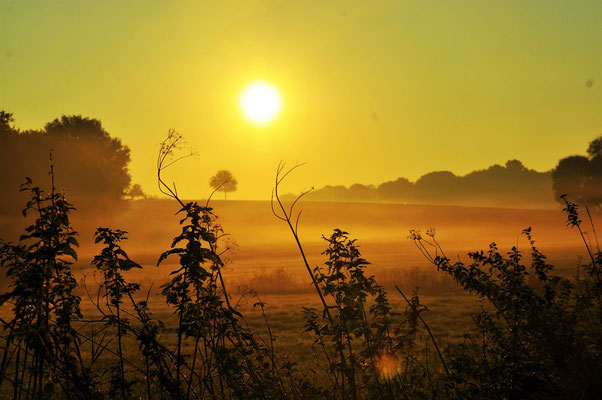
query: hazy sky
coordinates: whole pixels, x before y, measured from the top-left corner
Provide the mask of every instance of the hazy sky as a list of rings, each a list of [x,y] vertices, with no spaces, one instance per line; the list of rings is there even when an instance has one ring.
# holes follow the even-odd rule
[[[199,153],[198,159],[185,161],[171,173],[184,197],[207,195],[209,177],[219,169],[230,169],[239,180],[239,190],[228,198],[268,198],[278,160],[309,162],[284,188],[295,192],[305,186],[332,184],[377,183],[403,176],[414,179],[429,171],[446,169],[460,174],[518,157],[530,168],[550,170],[561,156],[583,152],[590,140],[602,133],[602,0],[516,0],[280,1],[81,1],[52,1],[0,0],[0,107],[14,113],[18,128],[36,128],[62,114],[80,114],[101,119],[107,131],[123,140],[132,150],[131,175],[151,193],[155,194],[155,162],[158,145],[169,128],[176,128]],[[258,129],[243,120],[236,101],[245,84],[257,79],[268,80],[279,88],[284,100],[283,112],[273,124]]]

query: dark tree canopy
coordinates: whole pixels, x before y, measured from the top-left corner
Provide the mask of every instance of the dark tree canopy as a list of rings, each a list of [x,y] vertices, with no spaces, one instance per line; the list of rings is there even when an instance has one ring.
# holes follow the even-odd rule
[[[22,131],[12,126],[12,114],[4,112],[0,112],[0,162],[3,173],[0,179],[0,184],[4,197],[0,202],[1,211],[13,210],[22,204],[18,191],[26,176],[31,178],[41,187],[48,187],[49,154],[52,150],[57,188],[64,190],[68,199],[77,204],[79,209],[95,208],[121,202],[129,192],[131,180],[128,168],[130,160],[130,150],[119,139],[113,138],[105,130],[99,120],[83,117],[78,115],[64,116],[47,123],[42,130]]]
[[[556,167],[553,171],[553,186],[556,197],[560,198],[561,195],[566,194],[570,200],[587,206],[598,207],[602,206],[602,135],[592,141],[589,145],[587,150],[588,156],[574,155],[561,159]]]
[[[233,176],[231,172],[227,170],[220,170],[210,179],[209,184],[213,189],[219,191],[224,192],[225,200],[227,197],[227,193],[235,191],[237,188],[237,180]]]
[[[381,184],[377,187],[377,197],[383,200],[388,201],[400,201],[404,202],[408,200],[410,193],[414,185],[407,179],[401,177],[397,179],[398,180],[385,182]]]
[[[415,183],[415,194],[423,201],[430,202],[438,197],[447,196],[456,196],[457,192],[463,190],[458,184],[460,180],[456,175],[449,171],[435,171],[426,174],[419,178]]]
[[[12,113],[9,113],[3,110],[0,110],[0,134],[6,134],[10,133],[14,128],[10,124],[14,122],[14,119]]]

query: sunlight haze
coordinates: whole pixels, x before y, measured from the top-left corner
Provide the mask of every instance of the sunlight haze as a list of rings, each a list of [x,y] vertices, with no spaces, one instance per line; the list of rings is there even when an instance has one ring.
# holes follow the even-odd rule
[[[602,217],[602,0],[17,0],[0,0],[0,329],[0,399],[231,400],[602,399],[602,250],[598,234]]]
[[[414,180],[429,171],[448,170],[460,174],[517,158],[530,168],[549,171],[566,154],[582,154],[590,140],[602,133],[602,1],[519,0],[515,1],[305,1],[301,2],[145,1],[5,1],[0,2],[0,106],[14,114],[16,126],[34,130],[62,114],[80,114],[101,119],[106,130],[132,148],[131,177],[149,193],[157,196],[155,162],[159,144],[171,127],[179,131],[200,156],[185,160],[171,170],[184,197],[204,197],[210,192],[207,181],[219,169],[230,169],[240,184],[232,199],[268,199],[278,161],[307,162],[283,189],[298,192],[304,187],[356,183],[377,184],[403,176]],[[240,114],[239,97],[243,88],[260,77],[277,86],[286,110],[262,127],[251,123]]]

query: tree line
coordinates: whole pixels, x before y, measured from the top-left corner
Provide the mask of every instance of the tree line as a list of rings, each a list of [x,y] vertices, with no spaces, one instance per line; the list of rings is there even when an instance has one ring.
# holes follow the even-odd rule
[[[120,139],[112,137],[104,128],[100,120],[79,115],[64,115],[46,124],[41,130],[22,130],[14,126],[13,114],[0,110],[0,167],[4,173],[0,177],[0,187],[4,194],[0,200],[0,214],[14,213],[24,200],[23,195],[16,190],[22,182],[23,175],[42,182],[47,174],[49,150],[53,151],[54,163],[63,175],[64,189],[69,198],[82,205],[81,209],[100,209],[124,204],[126,200],[147,197],[139,184],[133,184],[129,170],[130,150]],[[377,185],[356,183],[350,186],[328,185],[308,193],[305,199],[316,201],[388,202],[430,204],[472,205],[502,207],[553,207],[562,194],[567,194],[570,199],[594,208],[602,204],[602,136],[590,142],[586,155],[571,155],[560,160],[553,170],[541,172],[528,168],[520,160],[509,160],[503,165],[495,165],[460,176],[448,171],[429,172],[413,182],[403,177]],[[211,178],[209,185],[226,196],[237,188],[237,181],[229,171],[221,170]],[[282,199],[294,199],[297,195],[287,194]]]
[[[427,173],[414,182],[403,177],[377,185],[356,183],[350,186],[338,185],[328,185],[305,194],[304,199],[315,201],[394,202],[401,203],[471,205],[501,207],[550,207],[561,201],[561,196],[565,194],[571,199],[589,207],[596,208],[602,204],[602,136],[590,142],[586,155],[572,155],[561,159],[553,170],[541,172],[528,168],[519,160],[509,160],[503,165],[495,164],[485,169],[474,171],[462,176],[456,175],[449,171],[436,171]],[[296,199],[296,194],[285,194],[283,198],[289,200]]]
[[[475,171],[461,177],[449,171],[438,171],[427,173],[414,182],[403,177],[377,185],[354,184],[348,187],[341,185],[334,186],[328,185],[307,194],[307,200],[325,201],[397,202],[402,203],[442,204],[504,206],[553,206],[553,198],[551,194],[552,177],[550,172],[540,172],[526,168],[519,160],[510,160],[504,166],[494,165],[486,169]],[[295,196],[287,194],[287,198]]]

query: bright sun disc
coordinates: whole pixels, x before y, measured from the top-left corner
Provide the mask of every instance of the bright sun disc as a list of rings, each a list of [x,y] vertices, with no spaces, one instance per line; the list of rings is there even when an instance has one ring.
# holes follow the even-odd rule
[[[282,102],[280,94],[276,87],[268,83],[261,81],[257,81],[246,86],[240,96],[239,103],[244,117],[250,122],[259,125],[264,125],[272,121],[279,113],[282,107]]]

